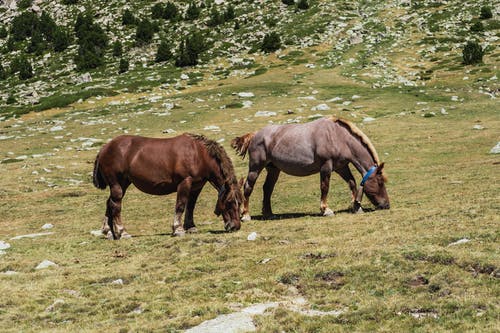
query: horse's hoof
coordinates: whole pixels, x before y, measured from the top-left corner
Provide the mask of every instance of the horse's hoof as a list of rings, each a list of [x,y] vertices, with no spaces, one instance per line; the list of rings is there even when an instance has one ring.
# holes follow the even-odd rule
[[[198,233],[198,231],[196,227],[192,227],[190,228],[189,228],[185,231],[188,233]]]
[[[323,216],[327,217],[329,216],[333,216],[334,214],[334,213],[330,208],[326,208],[324,212],[323,211]]]
[[[240,220],[243,222],[246,222],[251,221],[251,216],[248,214],[244,214],[241,218]]]
[[[186,231],[182,229],[183,230],[178,229],[176,230],[172,233],[173,238],[174,237],[182,237],[186,235]]]
[[[111,231],[109,230],[106,235],[106,238],[109,240],[113,240],[113,235]]]
[[[127,232],[122,232],[120,239],[128,239],[132,238],[132,235]]]
[[[357,214],[364,213],[364,212],[361,206],[356,210],[354,210],[354,214]]]

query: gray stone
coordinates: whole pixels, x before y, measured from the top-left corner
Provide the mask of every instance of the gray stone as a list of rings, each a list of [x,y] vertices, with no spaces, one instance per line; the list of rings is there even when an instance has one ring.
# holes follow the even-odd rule
[[[490,150],[490,154],[500,154],[500,142],[499,142]]]
[[[35,269],[39,270],[40,269],[44,269],[50,267],[55,267],[59,266],[55,263],[49,260],[43,260],[40,264],[39,263]]]

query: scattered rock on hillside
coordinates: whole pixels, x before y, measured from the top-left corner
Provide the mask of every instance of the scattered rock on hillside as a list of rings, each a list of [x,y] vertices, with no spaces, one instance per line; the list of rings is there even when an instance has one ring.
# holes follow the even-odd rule
[[[238,93],[238,96],[242,98],[248,98],[255,97],[254,93],[250,92],[242,92]]]
[[[490,150],[490,154],[500,154],[500,142],[499,142]]]
[[[55,263],[49,260],[43,260],[40,264],[39,263],[35,269],[39,270],[40,269],[44,269],[50,267],[55,267],[59,266]]]
[[[456,241],[449,244],[447,245],[449,246],[453,246],[467,243],[471,241],[471,240],[467,238],[463,238],[461,239],[460,239]]]
[[[330,110],[330,107],[326,104],[322,103],[324,104],[320,104],[311,108],[311,111],[326,111]]]
[[[90,73],[87,72],[75,78],[75,84],[80,84],[85,83],[92,82],[92,78],[90,74]]]
[[[250,241],[255,241],[257,238],[258,234],[256,232],[252,232],[247,236],[247,240]]]
[[[265,117],[276,116],[277,114],[276,112],[270,111],[257,111],[254,116],[257,117]]]
[[[10,248],[12,246],[8,243],[3,241],[0,241],[0,250],[5,250]]]

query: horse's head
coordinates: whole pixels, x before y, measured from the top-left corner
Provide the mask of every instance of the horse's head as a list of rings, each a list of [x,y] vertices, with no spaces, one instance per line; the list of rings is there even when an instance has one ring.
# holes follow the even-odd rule
[[[222,215],[224,221],[225,231],[235,231],[239,230],[241,225],[240,218],[240,206],[243,200],[243,196],[239,187],[237,183],[235,182],[231,184],[225,183],[219,191],[218,199],[216,205],[214,213],[218,216]]]
[[[381,163],[376,169],[371,176],[370,175],[364,184],[364,192],[373,205],[378,209],[389,209],[390,207],[389,199],[385,185],[386,178],[383,172],[384,163]]]

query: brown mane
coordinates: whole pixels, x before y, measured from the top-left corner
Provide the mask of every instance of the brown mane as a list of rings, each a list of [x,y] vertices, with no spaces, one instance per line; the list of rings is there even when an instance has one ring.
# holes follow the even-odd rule
[[[331,120],[346,128],[354,135],[358,138],[367,149],[371,155],[373,159],[377,165],[380,165],[380,161],[377,153],[372,143],[368,137],[355,125],[347,120],[334,117],[332,117]]]
[[[237,183],[236,177],[233,165],[231,160],[222,146],[218,143],[205,137],[206,136],[195,134],[185,133],[195,140],[202,142],[205,146],[210,156],[216,160],[219,165],[225,181],[225,183],[232,184]]]

